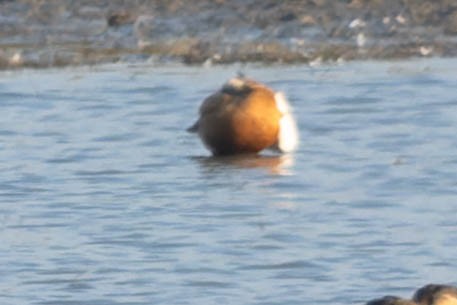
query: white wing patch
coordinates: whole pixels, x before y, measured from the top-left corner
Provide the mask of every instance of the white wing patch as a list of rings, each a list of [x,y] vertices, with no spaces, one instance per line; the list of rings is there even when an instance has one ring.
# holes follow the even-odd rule
[[[275,92],[275,99],[278,110],[282,113],[282,117],[280,120],[280,127],[277,146],[279,150],[286,153],[294,151],[298,147],[299,141],[299,135],[296,123],[292,113],[292,110],[286,98],[282,92]]]

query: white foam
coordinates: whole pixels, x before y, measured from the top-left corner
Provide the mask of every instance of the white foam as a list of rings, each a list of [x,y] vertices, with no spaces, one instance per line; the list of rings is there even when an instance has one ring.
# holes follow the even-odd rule
[[[286,98],[282,92],[275,92],[275,99],[278,110],[282,113],[282,117],[280,120],[280,127],[277,146],[279,150],[286,153],[294,151],[298,147],[299,141],[299,135],[297,126],[294,118],[292,112],[292,110]]]

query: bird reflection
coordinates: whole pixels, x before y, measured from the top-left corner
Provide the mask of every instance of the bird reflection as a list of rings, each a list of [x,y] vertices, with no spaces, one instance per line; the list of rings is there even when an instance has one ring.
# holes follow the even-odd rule
[[[246,154],[241,155],[225,156],[197,157],[191,157],[191,159],[197,161],[202,168],[209,171],[220,170],[221,168],[244,169],[256,169],[258,168],[267,170],[270,173],[276,175],[286,175],[290,174],[290,169],[294,162],[292,155],[268,155]]]

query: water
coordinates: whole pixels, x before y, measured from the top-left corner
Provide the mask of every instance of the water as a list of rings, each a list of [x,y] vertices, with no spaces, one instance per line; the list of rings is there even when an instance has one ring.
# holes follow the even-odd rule
[[[0,304],[359,304],[388,293],[408,297],[419,286],[431,282],[456,284],[457,246],[457,136],[457,60],[429,60],[404,62],[356,62],[340,66],[304,67],[244,67],[246,73],[287,93],[294,107],[301,132],[301,146],[295,155],[280,157],[267,154],[257,158],[211,158],[198,139],[182,131],[194,121],[200,101],[238,70],[238,66],[206,68],[137,66],[112,66],[0,73],[0,267]]]

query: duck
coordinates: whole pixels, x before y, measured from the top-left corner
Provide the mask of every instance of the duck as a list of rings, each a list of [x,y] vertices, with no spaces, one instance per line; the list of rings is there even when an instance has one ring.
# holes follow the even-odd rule
[[[365,304],[367,305],[418,305],[413,301],[394,296],[383,296],[385,297],[378,298],[370,301]]]
[[[199,119],[186,131],[198,134],[204,145],[216,156],[242,154],[256,154],[265,149],[269,149],[283,153],[291,153],[297,149],[299,136],[296,122],[293,115],[291,106],[282,92],[277,92],[260,82],[239,75],[229,80],[218,90],[203,101],[199,109]]]
[[[448,285],[434,284],[429,284],[422,287],[415,292],[412,299],[419,305],[457,305],[457,287],[452,286]]]
[[[386,296],[372,300],[366,303],[366,305],[457,305],[457,287],[452,286],[448,285],[436,284],[428,284],[416,290],[411,300],[398,297],[394,296]]]

